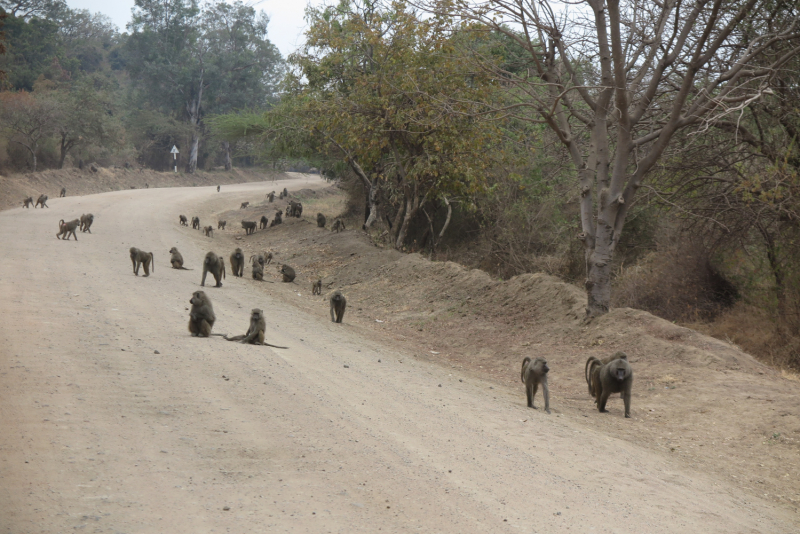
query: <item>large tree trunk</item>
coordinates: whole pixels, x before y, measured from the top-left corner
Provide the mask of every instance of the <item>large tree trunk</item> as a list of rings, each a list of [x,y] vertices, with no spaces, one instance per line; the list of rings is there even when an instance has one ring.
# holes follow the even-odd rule
[[[63,169],[64,164],[66,156],[68,152],[72,146],[72,143],[66,140],[66,136],[63,134],[61,135],[60,150],[59,169]]]
[[[186,105],[186,109],[192,129],[192,138],[186,172],[192,174],[196,172],[199,149],[200,133],[200,126],[202,99],[204,88],[204,69],[201,69],[197,93]]]
[[[224,167],[226,171],[232,170],[232,164],[230,144],[228,141],[223,141],[222,146],[224,153]]]
[[[398,229],[395,244],[395,249],[401,249],[405,242],[410,223],[414,216],[416,215],[422,204],[421,200],[417,194],[417,188],[415,183],[412,192],[408,186],[405,196],[405,210],[402,223]]]

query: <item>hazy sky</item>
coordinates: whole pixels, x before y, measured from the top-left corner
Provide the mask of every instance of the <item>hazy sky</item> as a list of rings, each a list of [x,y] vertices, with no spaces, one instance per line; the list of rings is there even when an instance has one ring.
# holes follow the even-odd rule
[[[266,12],[270,18],[270,23],[268,29],[268,37],[271,42],[276,45],[284,57],[295,50],[303,41],[302,33],[305,28],[305,22],[303,18],[305,8],[308,2],[314,5],[322,4],[323,0],[262,0],[250,2],[256,9]],[[100,12],[110,17],[121,31],[125,31],[126,24],[131,20],[131,9],[134,4],[134,0],[67,0],[67,4],[73,9],[86,9],[92,12]]]

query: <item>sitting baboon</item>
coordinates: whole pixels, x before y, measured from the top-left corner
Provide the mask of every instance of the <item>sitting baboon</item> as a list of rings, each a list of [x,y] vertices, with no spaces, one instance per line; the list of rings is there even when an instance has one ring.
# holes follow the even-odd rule
[[[286,211],[286,215],[299,218],[302,214],[302,203],[294,201],[290,201],[287,207]]]
[[[268,224],[268,220],[266,216],[262,216],[260,219],[259,229],[266,229]]]
[[[338,289],[330,296],[330,313],[332,322],[338,323],[342,322],[346,307],[346,297]]]
[[[25,208],[29,208],[29,206],[34,204],[32,197],[29,197],[23,200],[23,207]]]
[[[284,197],[284,195],[282,191],[279,194],[279,199],[283,199]]]
[[[35,205],[34,204],[34,208],[37,208],[40,204],[43,208],[45,207],[49,208],[46,203],[48,196],[45,194],[41,194],[38,198]]]
[[[267,195],[267,197],[269,202],[272,203],[274,200],[275,196],[275,192],[273,191]]]
[[[586,379],[592,393],[593,386],[599,412],[606,412],[605,407],[609,396],[613,393],[622,393],[625,409],[625,417],[630,419],[630,405],[633,375],[632,369],[626,358],[618,357],[603,365],[600,360],[591,356],[587,361],[585,369],[590,379]]]
[[[171,255],[170,260],[171,266],[172,264],[173,269],[186,270],[192,270],[187,268],[183,267],[184,260],[181,254],[176,247],[172,247],[169,252]]]
[[[318,213],[317,216],[317,221],[318,227],[323,228],[325,227],[326,223],[326,218],[322,213]]]
[[[283,197],[286,198],[290,195],[289,194],[287,188],[284,188],[283,191]]]
[[[216,318],[210,301],[203,291],[195,291],[190,301],[192,305],[190,313],[190,320],[188,326],[189,330],[193,337],[201,336],[205,337],[209,337]]]
[[[179,215],[179,217],[180,225],[184,226],[188,226],[187,217],[184,215]]]
[[[221,188],[219,184],[217,187],[217,192],[220,192],[220,188]]]
[[[547,380],[547,375],[549,368],[545,359],[541,357],[537,357],[532,361],[530,357],[525,357],[522,362],[521,375],[521,381],[525,384],[527,399],[527,406],[536,409],[534,402],[534,398],[540,384],[541,385],[545,403],[545,411],[550,415],[549,402],[549,392]]]
[[[66,223],[63,219],[59,221],[59,232],[56,234],[57,238],[69,240],[69,236],[72,235],[77,242],[77,238],[75,230],[79,227],[81,223],[80,219],[76,219]]]
[[[322,282],[319,279],[313,283],[312,286],[312,295],[321,295]]]
[[[251,256],[252,268],[252,276],[254,280],[263,281],[263,274],[264,270],[263,261],[263,257],[259,256]]]
[[[240,209],[244,209],[248,207],[249,206],[249,202],[242,202],[240,208]]]
[[[285,211],[285,215],[286,217],[290,217],[292,213],[292,208],[291,204],[290,204],[286,206]]]
[[[234,252],[230,256],[230,261],[232,273],[235,277],[243,277],[244,260],[244,256],[241,248],[236,248]]]
[[[261,345],[284,349],[289,348],[273,345],[265,342],[265,322],[263,310],[255,308],[251,312],[250,323],[246,334],[231,337],[223,336],[227,341],[237,341],[246,344],[252,344]]]
[[[215,279],[216,283],[216,287],[222,287],[222,283],[221,280],[226,277],[224,259],[218,256],[213,252],[208,252],[205,257],[203,265],[203,271],[201,283],[201,286],[204,286],[207,273],[211,272]]]
[[[294,269],[287,265],[282,265],[280,272],[283,276],[283,282],[290,283],[294,280],[296,275]]]
[[[345,226],[342,220],[338,218],[336,218],[332,226],[332,230],[337,233],[345,230]]]
[[[282,223],[282,213],[283,212],[277,211],[275,216],[271,223],[270,222],[270,227],[277,225]]]
[[[90,227],[93,223],[93,218],[94,220],[93,214],[89,213],[90,214],[85,214],[81,216],[80,221],[80,230],[83,232],[87,232],[91,233]]]
[[[298,201],[294,207],[294,216],[298,218],[301,218],[303,209],[302,203],[299,202]]]
[[[223,221],[218,221],[218,229],[222,229],[224,230],[226,226],[226,221],[222,220]]]
[[[595,370],[618,358],[623,359],[627,361],[627,354],[623,352],[619,351],[612,355],[602,359],[600,359],[593,357],[588,358],[585,367],[585,377],[590,395],[595,399],[595,403],[597,403],[598,395],[598,390]],[[622,394],[620,396],[622,399]]]
[[[245,229],[247,235],[253,234],[257,226],[257,223],[253,221],[244,221],[244,219],[241,223],[243,228]]]
[[[210,224],[209,226],[204,227],[203,230],[204,235],[208,237],[213,237],[213,228]]]
[[[63,186],[60,192],[59,197],[65,197],[66,195],[66,188],[64,187]]]
[[[144,269],[144,277],[148,277],[150,273],[151,262],[153,273],[154,271],[154,258],[152,252],[145,252],[135,247],[130,247],[130,257],[132,262],[134,275],[138,276],[139,268],[142,265]]]
[[[199,217],[194,216],[193,218],[192,216],[192,228],[198,230],[200,229],[200,222]]]

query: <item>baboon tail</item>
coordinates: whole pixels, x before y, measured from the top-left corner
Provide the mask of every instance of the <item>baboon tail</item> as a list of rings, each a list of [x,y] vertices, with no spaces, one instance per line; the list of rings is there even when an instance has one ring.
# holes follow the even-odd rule
[[[595,365],[600,365],[601,363],[596,357],[591,356],[587,360],[585,367],[585,377],[587,384],[588,390],[590,395],[593,395],[591,379]]]
[[[264,341],[263,345],[275,348],[284,349],[288,349],[288,347],[285,347],[273,345],[265,342]]]
[[[522,364],[521,373],[521,380],[524,384],[525,383],[524,376],[525,366],[532,360],[528,357],[524,357]]]

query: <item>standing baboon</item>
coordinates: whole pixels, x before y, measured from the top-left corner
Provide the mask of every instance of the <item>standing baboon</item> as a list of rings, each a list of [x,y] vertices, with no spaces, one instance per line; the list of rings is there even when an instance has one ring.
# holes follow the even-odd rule
[[[282,265],[282,266],[279,272],[283,275],[283,282],[290,283],[294,280],[296,275],[295,270],[291,267],[287,265]]]
[[[187,217],[184,215],[179,215],[179,217],[180,225],[184,226],[188,226]]]
[[[23,200],[23,207],[25,208],[29,208],[29,206],[34,204],[32,197],[29,197]]]
[[[205,337],[209,337],[216,318],[210,301],[203,291],[195,291],[190,301],[192,305],[190,313],[190,320],[188,326],[189,330],[193,337],[201,336]]]
[[[252,276],[254,280],[263,281],[263,274],[264,270],[263,261],[263,257],[259,256],[251,256],[252,268]]]
[[[346,307],[346,298],[338,289],[330,296],[330,313],[332,322],[338,323],[342,322]]]
[[[271,223],[270,222],[270,227],[277,225],[282,223],[282,212],[278,211],[277,211],[275,216]]]
[[[198,230],[200,229],[200,222],[199,217],[194,216],[193,218],[192,216],[192,228]]]
[[[227,341],[238,341],[244,344],[251,344],[262,345],[284,349],[288,348],[273,345],[265,342],[265,327],[266,329],[264,314],[262,310],[256,308],[251,311],[250,323],[246,334],[231,337],[223,336]]]
[[[220,192],[220,185],[218,185],[217,188],[217,192]]]
[[[268,224],[268,220],[266,216],[261,216],[260,220],[259,229],[266,229]]]
[[[275,196],[275,192],[273,191],[267,195],[267,197],[269,202],[272,203],[274,200]]]
[[[85,214],[81,216],[80,221],[80,230],[83,232],[87,232],[91,233],[90,227],[93,223],[93,218],[94,220],[93,214],[89,213],[90,214]]]
[[[184,260],[181,254],[176,247],[172,247],[169,252],[171,254],[170,261],[171,264],[174,269],[185,270],[192,270],[187,268],[183,267]]]
[[[66,223],[63,219],[59,221],[59,232],[56,234],[57,238],[69,240],[69,236],[72,235],[77,242],[77,237],[75,231],[81,224],[80,218]]]
[[[619,351],[610,356],[602,359],[598,359],[595,357],[588,357],[585,367],[585,378],[587,383],[589,394],[594,398],[596,404],[599,395],[596,377],[596,370],[605,365],[618,358],[623,359],[627,361],[627,354],[623,352]]]
[[[210,271],[214,277],[216,282],[216,287],[222,287],[222,283],[221,280],[226,277],[224,261],[222,257],[217,256],[214,252],[208,252],[205,257],[203,265],[203,273],[202,275],[201,286],[204,286],[207,273]]]
[[[48,196],[45,194],[41,194],[38,198],[35,205],[34,204],[34,208],[37,208],[40,204],[42,208],[46,207],[49,208],[46,203]]]
[[[249,202],[242,202],[240,208],[240,209],[244,209],[248,207],[249,206]]]
[[[253,234],[257,226],[257,223],[253,221],[244,221],[244,219],[241,223],[243,228],[245,229],[247,235]]]
[[[222,229],[224,230],[226,226],[226,221],[222,220],[223,221],[218,221],[218,229]]]
[[[66,195],[66,188],[64,187],[63,186],[60,192],[59,197],[65,197]]]
[[[210,224],[209,226],[204,227],[203,230],[204,235],[208,237],[213,237],[213,228]]]
[[[141,265],[144,269],[144,277],[149,277],[151,264],[154,273],[154,258],[152,252],[145,252],[135,247],[130,247],[130,257],[132,262],[134,275],[138,276],[139,268]]]
[[[312,286],[312,295],[321,295],[322,282],[319,279],[313,283]]]
[[[235,277],[243,277],[244,260],[244,256],[241,248],[236,248],[234,252],[230,256],[230,261],[232,273]]]
[[[341,219],[337,218],[334,222],[332,226],[332,230],[337,233],[345,230],[345,225]]]
[[[270,264],[273,259],[273,255],[271,252],[267,252],[264,256],[265,265],[266,265]]]
[[[590,394],[593,386],[597,401],[598,411],[605,412],[605,407],[609,396],[613,393],[622,393],[625,409],[625,417],[630,419],[630,405],[633,375],[632,369],[626,358],[619,357],[603,365],[596,357],[591,357],[587,360],[586,369],[589,376]]]
[[[325,227],[326,223],[326,218],[322,213],[318,213],[317,216],[317,221],[318,227],[323,228]]]
[[[532,361],[530,357],[525,357],[522,362],[521,375],[521,381],[525,384],[527,399],[527,406],[536,409],[534,402],[534,398],[540,384],[541,385],[545,404],[545,411],[550,415],[549,402],[549,392],[547,378],[547,373],[550,371],[545,358],[537,357]]]

